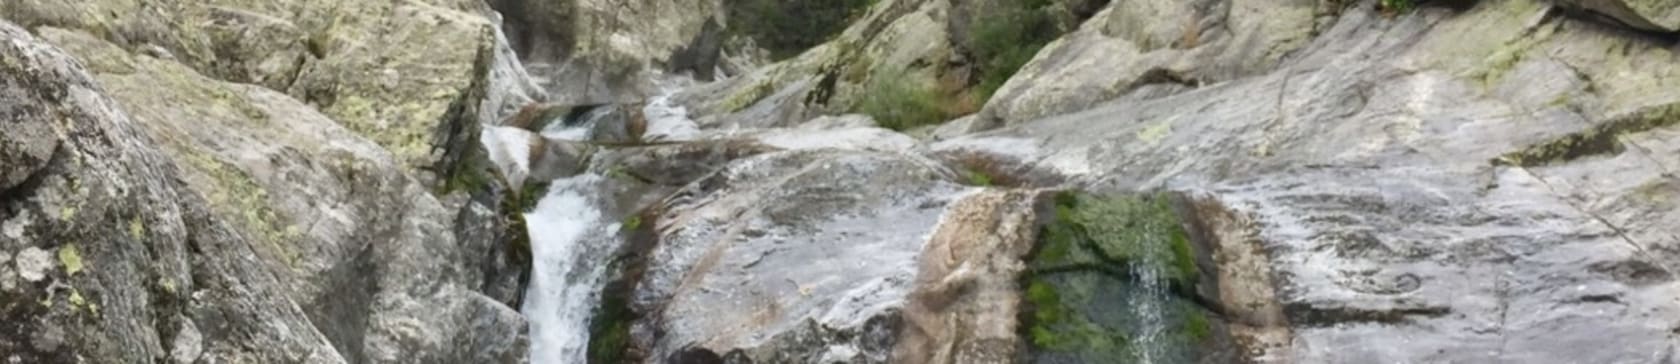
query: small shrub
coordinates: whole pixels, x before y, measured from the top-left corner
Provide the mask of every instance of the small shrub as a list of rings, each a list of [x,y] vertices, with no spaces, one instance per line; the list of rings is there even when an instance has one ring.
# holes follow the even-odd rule
[[[979,90],[982,98],[988,98],[1047,44],[1060,36],[1061,32],[1046,9],[1049,1],[1006,1],[1003,9],[976,18],[971,29],[974,29],[969,50],[979,69]]]
[[[936,124],[948,119],[949,115],[944,111],[939,93],[933,89],[916,83],[914,77],[908,77],[900,72],[887,72],[872,77],[854,108],[854,111],[872,116],[882,127],[902,131],[921,126]]]

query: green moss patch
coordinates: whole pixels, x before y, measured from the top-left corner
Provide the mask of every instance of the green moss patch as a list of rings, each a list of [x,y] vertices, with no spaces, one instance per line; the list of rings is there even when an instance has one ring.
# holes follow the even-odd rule
[[[1550,141],[1533,145],[1523,149],[1503,155],[1493,161],[1494,165],[1505,165],[1531,167],[1569,161],[1589,156],[1619,154],[1626,148],[1621,140],[1622,136],[1680,124],[1680,104],[1652,108],[1630,115],[1614,119],[1583,131],[1566,135]]]
[[[1042,228],[1039,245],[1029,261],[1029,274],[1023,283],[1028,309],[1023,312],[1023,335],[1028,338],[1034,362],[1193,362],[1213,335],[1212,323],[1205,310],[1191,299],[1200,274],[1189,238],[1167,195],[1101,196],[1065,193],[1056,198],[1054,219]]]
[[[523,266],[529,268],[532,262],[531,243],[525,214],[533,210],[540,199],[546,194],[548,183],[530,183],[520,190],[502,195],[503,200],[500,207],[500,212],[506,227],[509,236],[507,253],[510,260],[518,262]]]

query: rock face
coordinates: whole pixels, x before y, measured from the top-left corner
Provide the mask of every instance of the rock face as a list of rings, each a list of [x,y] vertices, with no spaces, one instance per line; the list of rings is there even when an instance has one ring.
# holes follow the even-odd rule
[[[0,289],[5,290],[0,312],[7,323],[0,340],[6,360],[18,362],[73,362],[85,357],[126,363],[166,359],[175,362],[213,361],[341,363],[346,361],[289,296],[279,278],[262,269],[250,269],[262,247],[208,210],[206,202],[177,179],[179,173],[170,160],[154,148],[137,123],[119,109],[117,102],[102,95],[99,88],[73,58],[10,24],[0,23],[0,86],[4,86],[10,137],[13,130],[49,130],[45,138],[32,141],[52,145],[49,159],[7,165],[6,175],[24,174],[24,182],[7,186],[0,210],[0,247],[5,264],[0,269]]]
[[[305,105],[272,90],[211,80],[175,63],[128,55],[117,47],[81,33],[41,27],[43,37],[85,59],[100,59],[91,70],[137,124],[179,165],[190,188],[206,198],[216,215],[235,217],[233,224],[255,244],[258,260],[272,263],[277,277],[345,357],[353,361],[389,362],[450,353],[418,354],[401,342],[452,342],[454,335],[493,336],[512,343],[519,335],[518,317],[506,307],[475,293],[485,278],[479,268],[493,258],[490,239],[457,243],[451,231],[452,212],[397,167],[390,154]],[[487,319],[502,332],[464,333],[469,323]],[[518,358],[521,349],[515,344],[490,355]],[[403,331],[390,331],[396,321],[412,327]]]
[[[288,0],[98,0],[75,3],[17,0],[0,3],[0,42],[0,359],[10,362],[173,362],[444,363],[471,362],[841,363],[1180,362],[1227,363],[1506,362],[1667,363],[1679,355],[1680,227],[1680,61],[1673,43],[1680,6],[1653,0],[1549,0],[1423,1],[1406,8],[1375,0],[1041,1],[1031,6],[1061,35],[1005,81],[988,79],[983,18],[1015,3],[1001,0],[881,0],[830,40],[780,62],[758,66],[759,49],[729,31],[731,4],[720,1],[440,0],[352,3]],[[906,134],[881,128],[902,122],[849,114],[891,81],[922,89],[958,120]],[[734,77],[675,90],[660,71],[689,72],[704,80],[720,70]],[[553,122],[502,122],[528,104]],[[543,340],[529,343],[526,318],[509,306],[523,306]],[[520,273],[535,271],[530,301]]]
[[[1625,25],[1644,30],[1662,32],[1671,32],[1680,31],[1680,5],[1665,1],[1647,0],[1555,0],[1557,4],[1608,16]]]
[[[656,73],[670,66],[675,71],[693,71],[706,74],[714,69],[719,50],[718,24],[724,2],[717,0],[694,0],[672,1],[653,0],[617,1],[589,0],[490,0],[491,6],[507,16],[504,28],[511,38],[512,43],[538,81],[552,96],[551,101],[567,104],[591,104],[638,101],[657,92],[645,81],[650,73]]]
[[[792,59],[766,66],[734,78],[685,90],[675,98],[698,116],[696,120],[701,126],[724,128],[735,127],[758,128],[795,126],[817,116],[848,113],[871,80],[879,77],[904,78],[915,85],[933,87],[942,75],[945,63],[955,55],[946,28],[952,3],[946,0],[892,0],[878,2],[835,39],[811,49]]]
[[[1119,97],[1144,98],[1179,92],[1206,84],[1238,78],[1270,69],[1291,51],[1305,45],[1316,30],[1317,3],[1309,1],[1271,1],[1237,0],[1229,1],[1169,1],[1113,2],[1078,30],[1049,45],[996,92],[979,115],[986,125],[1014,124],[1088,108]]]
[[[1025,353],[1025,343],[1020,338],[1019,319],[1024,312],[1018,281],[1027,268],[1023,262],[1036,243],[1039,223],[1036,213],[1044,194],[1034,191],[998,191],[993,190],[970,195],[952,206],[930,237],[917,261],[916,283],[902,311],[904,320],[891,362],[910,363],[1013,363]]]
[[[1190,196],[1182,217],[1210,262],[1205,273],[1217,318],[1210,327],[1230,334],[1231,353],[1208,357],[1248,362],[1667,362],[1676,349],[1667,332],[1680,320],[1680,306],[1672,302],[1675,229],[1658,222],[1674,219],[1675,126],[1680,102],[1667,8],[1628,1],[1554,1],[1506,0],[1421,8],[1387,15],[1372,1],[1337,4],[1281,1],[1216,1],[1110,4],[1074,32],[1052,44],[1004,86],[977,117],[934,132],[943,140],[925,146],[938,160],[1020,186],[1061,185],[1108,193],[1166,189]],[[841,40],[733,80],[698,87],[683,94],[705,128],[799,128],[800,122],[837,111],[812,103],[812,94],[844,98],[844,87],[823,86],[822,71],[850,57]],[[648,326],[685,333],[673,337],[737,337],[734,331],[705,324],[716,309],[653,318]],[[766,358],[728,340],[653,343],[661,355],[690,344],[724,358]],[[952,356],[908,349],[933,340],[900,322],[897,346],[923,359]],[[714,270],[678,269],[706,276],[700,296],[757,297],[748,290],[712,285]],[[910,24],[918,12],[900,10],[853,25]],[[716,261],[756,261],[756,253],[720,250]],[[725,201],[738,193],[722,190],[705,199]],[[1020,351],[1040,354],[1048,347],[1029,342]],[[910,301],[903,300],[896,316],[907,321]],[[971,327],[948,319],[932,327]],[[763,209],[809,205],[789,200]],[[682,222],[662,221],[663,229],[682,229]],[[807,351],[830,342],[812,339]],[[1007,298],[986,301],[1007,307]]]
[[[881,154],[825,151],[795,151],[762,155],[737,161],[668,198],[656,223],[660,244],[648,253],[647,268],[632,299],[632,308],[646,317],[632,329],[635,345],[646,352],[650,361],[662,361],[681,353],[701,351],[758,362],[884,362],[890,354],[899,324],[896,313],[915,282],[915,263],[929,234],[951,202],[971,192],[966,188],[941,181],[939,172],[921,161]]]
[[[540,96],[497,38],[477,3],[324,6],[316,3],[257,2],[220,5],[158,1],[89,3],[7,2],[0,14],[31,26],[40,39],[8,23],[4,32],[6,132],[0,144],[6,274],[6,322],[22,323],[0,333],[0,349],[10,361],[57,362],[81,358],[114,362],[525,362],[525,320],[515,311],[523,262],[510,262],[494,190],[455,183],[475,165],[478,125]],[[248,57],[282,57],[291,69]]]
[[[1675,122],[1674,53],[1654,38],[1530,1],[1492,1],[1464,9],[1426,8],[1392,18],[1351,8],[1273,71],[1167,95],[1126,95],[1094,108],[935,144],[936,150],[992,153],[1066,175],[1098,192],[1164,188],[1197,193],[1204,201],[1195,215],[1215,246],[1223,305],[1247,359],[1262,362],[1664,362],[1674,347],[1664,330],[1680,319],[1672,300],[1659,300],[1672,290],[1674,228],[1652,224],[1678,212],[1664,197],[1674,191],[1672,140]]]
[[[284,93],[313,106],[349,129],[387,149],[427,185],[449,176],[469,151],[481,120],[479,103],[491,94],[512,92],[516,88],[491,88],[494,78],[483,77],[494,69],[506,75],[505,53],[498,52],[494,26],[482,14],[489,10],[477,0],[450,0],[348,3],[278,0],[208,2],[171,0],[61,2],[28,0],[0,3],[0,15],[25,27],[47,26],[86,31],[131,52],[176,61],[212,79],[254,84]]]

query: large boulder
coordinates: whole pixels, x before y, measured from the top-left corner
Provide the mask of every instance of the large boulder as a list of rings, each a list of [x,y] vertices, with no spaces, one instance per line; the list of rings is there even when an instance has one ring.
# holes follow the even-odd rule
[[[311,104],[335,121],[389,150],[404,166],[429,185],[448,178],[471,153],[478,125],[493,120],[479,110],[506,106],[482,104],[484,99],[501,100],[498,93],[529,92],[514,81],[489,75],[510,75],[507,51],[499,51],[495,26],[484,16],[488,7],[476,0],[445,0],[382,2],[255,1],[107,0],[74,3],[30,0],[0,3],[0,16],[30,28],[48,26],[88,32],[133,53],[142,53],[178,62],[210,78],[232,82],[257,84]]]
[[[1195,195],[1194,226],[1214,246],[1220,306],[1243,355],[1258,361],[1341,362],[1662,362],[1674,348],[1666,330],[1680,317],[1680,306],[1665,298],[1675,289],[1674,227],[1654,224],[1680,212],[1665,196],[1674,194],[1674,150],[1679,66],[1669,45],[1642,31],[1580,18],[1538,0],[1483,1],[1463,9],[1426,7],[1390,16],[1359,6],[1346,10],[1297,53],[1254,75],[1165,94],[1140,89],[1084,111],[1032,119],[1019,125],[936,143],[932,150],[991,156],[1062,176],[1093,190],[1119,192],[1165,188]]]
[[[1113,2],[1077,30],[1048,45],[995,93],[980,113],[983,126],[1017,124],[1039,118],[1085,109],[1118,97],[1143,98],[1180,92],[1207,84],[1244,77],[1272,69],[1286,54],[1305,45],[1317,30],[1318,2],[1308,1],[1235,0],[1231,1],[1167,1]]]
[[[247,250],[206,253],[196,257],[208,266],[192,271],[193,280],[206,276],[242,280],[232,269],[272,278],[245,283],[259,287],[270,302],[243,309],[228,308],[222,315],[253,315],[252,311],[290,307],[303,315],[300,332],[313,332],[331,346],[306,350],[319,357],[354,362],[408,362],[412,360],[518,362],[524,360],[524,320],[504,303],[480,293],[496,278],[484,268],[506,264],[498,246],[478,223],[495,217],[455,196],[448,205],[431,194],[432,190],[414,179],[392,153],[297,100],[266,87],[217,81],[175,61],[136,54],[86,33],[41,26],[40,36],[91,62],[88,71],[101,87],[86,92],[110,96],[104,107],[125,111],[120,123],[157,148],[175,167],[167,177],[185,182],[178,191],[211,216]],[[198,356],[243,358],[235,332],[209,331],[224,323],[204,321],[179,324],[207,331],[189,333],[206,348],[219,345],[238,349],[229,355],[202,348],[187,348],[181,360],[190,361]],[[147,219],[110,221],[118,233],[137,235],[154,228]],[[169,290],[190,293],[201,288],[185,279],[162,277]],[[88,235],[84,239],[101,242],[114,236]]]
[[[740,357],[755,362],[884,362],[891,353],[900,323],[897,313],[916,284],[916,260],[949,205],[974,191],[942,180],[942,172],[919,160],[886,154],[816,150],[773,153],[741,159],[667,198],[653,223],[658,236],[630,303],[641,316],[632,330],[633,342],[652,361],[702,353],[726,357]]]
[[[4,151],[50,149],[49,154],[6,154],[0,176],[25,175],[21,183],[8,183],[0,200],[0,315],[8,325],[0,334],[0,357],[12,362],[71,362],[90,360],[117,362],[266,362],[347,363],[292,295],[285,282],[270,271],[259,254],[269,245],[237,229],[238,215],[217,214],[201,196],[181,181],[181,172],[128,115],[87,74],[78,61],[12,25],[0,21],[0,92],[7,125]],[[47,144],[47,148],[20,143],[14,136],[36,137],[25,142]]]

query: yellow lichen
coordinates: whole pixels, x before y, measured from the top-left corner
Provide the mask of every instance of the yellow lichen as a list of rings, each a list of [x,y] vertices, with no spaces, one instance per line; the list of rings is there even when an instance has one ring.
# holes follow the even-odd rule
[[[75,244],[66,244],[58,250],[57,257],[66,270],[67,274],[73,276],[83,270],[83,261]]]
[[[71,294],[68,298],[68,302],[75,308],[79,308],[87,305],[87,303],[84,297],[80,294],[79,290],[78,290],[73,287],[71,289]]]
[[[1136,138],[1141,142],[1152,145],[1159,143],[1163,139],[1172,131],[1170,122],[1161,122],[1141,130],[1136,133]]]
[[[213,185],[206,197],[217,212],[224,216],[236,216],[232,220],[249,232],[254,233],[253,237],[271,246],[275,255],[289,264],[296,264],[301,255],[290,247],[292,241],[302,235],[270,207],[267,190],[252,180],[246,172],[223,162],[201,151],[188,147],[180,148],[184,160],[209,179]]]
[[[131,238],[138,240],[143,239],[146,233],[146,230],[143,223],[140,218],[137,217],[132,219],[129,224],[129,233]]]

